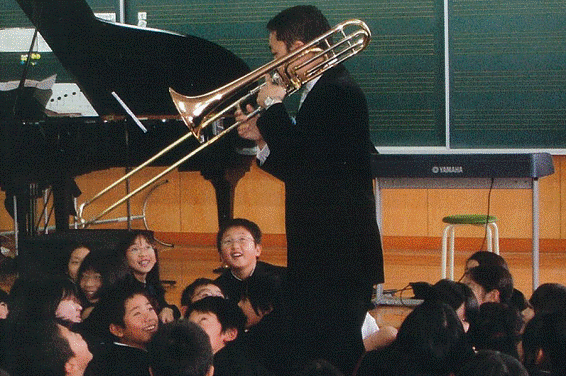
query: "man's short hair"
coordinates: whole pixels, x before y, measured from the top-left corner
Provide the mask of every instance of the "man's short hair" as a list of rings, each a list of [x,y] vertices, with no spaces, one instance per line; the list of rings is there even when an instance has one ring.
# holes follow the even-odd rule
[[[161,325],[148,345],[148,352],[153,373],[156,376],[205,376],[209,371],[213,364],[213,354],[210,340],[206,332],[196,324],[185,320]]]
[[[188,317],[191,312],[211,313],[215,314],[222,327],[223,332],[233,328],[237,329],[239,334],[243,332],[247,319],[245,315],[237,304],[237,303],[232,300],[226,299],[222,297],[216,297],[210,296],[199,300],[193,303],[190,308],[190,312],[187,312],[186,317]]]
[[[267,24],[267,29],[271,32],[275,32],[276,39],[284,42],[289,49],[294,42],[299,41],[306,43],[314,39],[329,30],[330,26],[326,18],[317,7],[310,5],[299,5],[284,10],[271,19]]]
[[[235,218],[226,221],[221,225],[217,235],[217,248],[220,253],[221,247],[221,241],[223,236],[225,232],[232,228],[237,227],[242,227],[249,231],[253,238],[256,245],[261,244],[262,238],[262,232],[257,224],[249,220],[242,218]]]

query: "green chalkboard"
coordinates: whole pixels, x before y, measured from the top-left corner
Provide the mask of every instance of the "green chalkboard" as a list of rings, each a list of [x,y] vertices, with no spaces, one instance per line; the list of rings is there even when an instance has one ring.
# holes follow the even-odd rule
[[[329,1],[316,0],[308,2],[319,7],[333,25],[350,18],[360,18],[368,24],[373,34],[372,42],[366,51],[348,61],[346,65],[365,91],[369,102],[372,138],[376,147],[422,147],[458,149],[566,149],[566,2],[559,0],[444,0],[373,0]],[[266,22],[279,11],[298,3],[284,0],[260,1],[250,0],[126,0],[126,23],[136,25],[143,21],[149,27],[189,34],[210,40],[230,50],[242,58],[253,70],[271,60],[267,44]],[[0,4],[0,27],[31,27],[29,22],[14,0]],[[31,72],[32,78],[44,78],[54,71],[59,71],[58,82],[69,79],[54,57],[47,54]],[[18,76],[20,54],[0,53],[0,81]],[[118,12],[118,0],[87,0],[95,12]]]
[[[309,1],[322,10],[332,25],[353,18],[359,18],[368,24],[373,34],[372,42],[366,50],[346,63],[351,72],[365,91],[370,108],[370,121],[373,141],[377,145],[399,146],[410,145],[435,146],[444,144],[445,134],[443,32],[443,4],[437,0],[409,0],[365,1],[356,0],[347,2],[335,1]],[[265,2],[236,0],[232,1],[198,0],[160,0],[153,3],[139,0],[131,2],[130,14],[134,17],[140,12],[147,12],[148,26],[172,30],[205,38],[224,46],[244,59],[252,69],[267,63],[271,58],[267,45],[267,33],[265,26],[268,20],[281,10],[297,4],[296,2],[279,0]]]
[[[456,148],[497,148],[501,147],[520,148],[566,148],[566,3],[562,0],[533,1],[529,0],[451,0],[449,9],[451,98],[450,133],[451,147]]]

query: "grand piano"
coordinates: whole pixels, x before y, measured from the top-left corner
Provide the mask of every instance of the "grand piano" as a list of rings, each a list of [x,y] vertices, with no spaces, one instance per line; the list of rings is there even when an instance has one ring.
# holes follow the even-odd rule
[[[99,115],[95,117],[48,116],[33,110],[26,87],[16,91],[7,108],[15,108],[12,112],[2,114],[0,121],[0,186],[7,194],[6,207],[11,212],[12,197],[16,197],[19,232],[29,238],[35,235],[33,209],[36,194],[29,187],[53,187],[57,233],[68,232],[70,215],[75,211],[70,198],[80,194],[80,188],[74,184],[74,177],[96,170],[138,165],[189,131],[178,115],[168,91],[169,87],[185,95],[196,95],[208,92],[249,72],[248,66],[231,52],[209,41],[197,37],[109,22],[96,18],[85,0],[16,0],[22,9],[44,38],[62,65],[74,79]],[[234,188],[239,178],[248,171],[253,160],[252,145],[232,132],[179,167],[181,171],[198,171],[213,184],[216,192],[219,223],[232,216]],[[167,167],[200,145],[193,137],[152,164]],[[143,132],[111,93],[115,92],[141,121],[148,133]]]
[[[23,89],[14,99],[19,110],[2,120],[1,133],[0,184],[10,197],[15,196],[22,198],[19,213],[29,213],[26,196],[29,184],[34,183],[41,187],[52,186],[54,190],[56,227],[59,231],[67,228],[73,208],[67,198],[77,193],[71,178],[91,171],[123,166],[136,166],[189,131],[180,119],[168,92],[169,87],[186,95],[203,94],[237,78],[248,72],[249,68],[243,61],[227,50],[211,42],[196,37],[109,22],[96,18],[85,0],[17,0],[22,9],[41,34],[65,69],[71,74],[98,114],[98,117],[51,117],[28,110],[30,106],[21,100],[27,95]],[[231,134],[180,166],[179,170],[199,170],[205,178],[211,181],[216,190],[220,222],[232,215],[232,197],[237,180],[249,167],[252,160],[249,142]],[[184,144],[158,160],[154,165],[168,166],[200,144],[192,137]],[[145,134],[132,120],[111,92],[116,92],[148,130]],[[29,235],[32,231],[32,223],[21,216],[20,230]]]

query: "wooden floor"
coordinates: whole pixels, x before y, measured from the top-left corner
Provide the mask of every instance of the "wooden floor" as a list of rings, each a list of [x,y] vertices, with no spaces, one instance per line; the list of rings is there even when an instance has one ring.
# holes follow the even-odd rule
[[[212,271],[221,265],[215,247],[206,247],[201,245],[179,244],[171,248],[161,247],[160,256],[161,279],[175,281],[167,290],[167,298],[170,303],[179,304],[182,290],[197,277],[208,277],[213,278],[217,275]],[[386,280],[383,287],[387,289],[402,289],[411,282],[425,281],[433,284],[440,279],[440,250],[393,250],[385,249],[384,254]],[[532,292],[532,271],[531,254],[526,252],[502,252],[509,265],[516,286],[528,299]],[[540,254],[540,284],[550,282],[566,283],[566,254],[561,252],[549,252]],[[372,313],[378,316],[379,321],[398,326],[408,311],[404,307],[383,307]],[[284,246],[264,247],[261,259],[267,262],[279,265],[286,265],[286,254]],[[456,280],[462,274],[465,261],[471,253],[456,252],[455,259],[456,268],[455,272]],[[412,292],[406,291],[402,297],[410,297]]]

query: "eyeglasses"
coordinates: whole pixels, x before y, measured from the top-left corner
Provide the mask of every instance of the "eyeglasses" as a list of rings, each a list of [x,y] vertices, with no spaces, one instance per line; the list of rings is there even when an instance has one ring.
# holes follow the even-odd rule
[[[248,245],[251,241],[252,242],[256,241],[252,238],[244,237],[240,237],[242,238],[234,239],[225,239],[221,240],[220,244],[222,248],[226,248],[231,246],[235,244],[238,244],[242,246]]]

